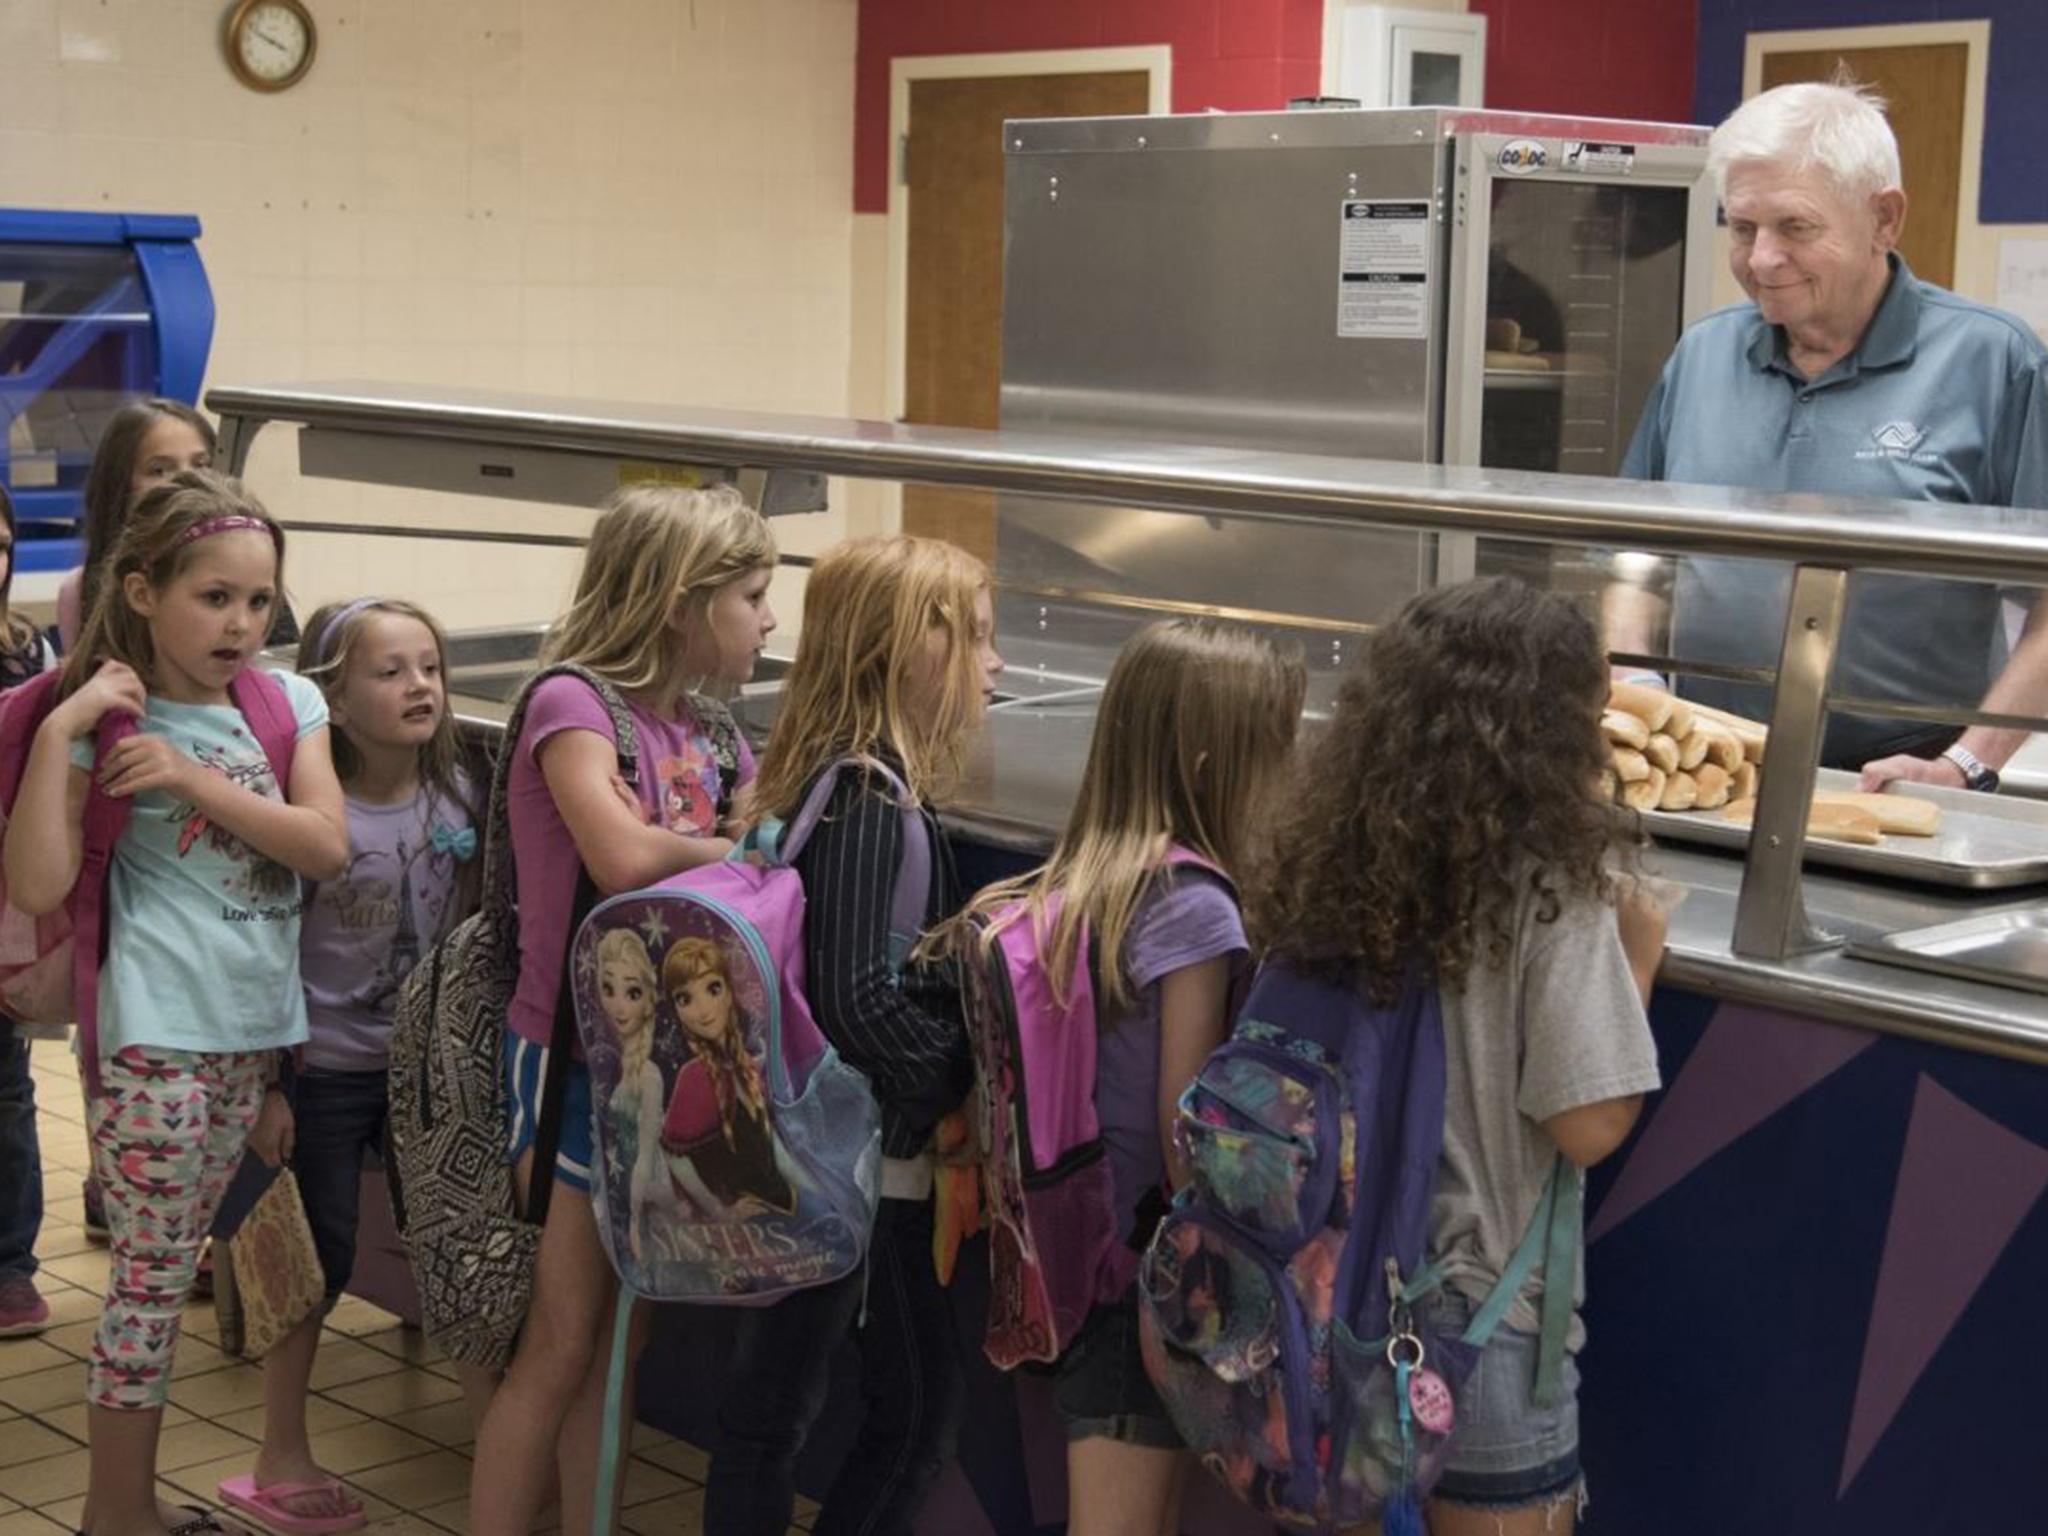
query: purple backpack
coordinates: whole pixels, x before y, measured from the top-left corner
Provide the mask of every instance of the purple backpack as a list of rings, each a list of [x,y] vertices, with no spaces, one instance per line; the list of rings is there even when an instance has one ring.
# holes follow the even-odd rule
[[[1537,1398],[1556,1391],[1571,1311],[1579,1220],[1580,1178],[1562,1159],[1503,1278],[1460,1334],[1440,1333],[1423,1303],[1441,1284],[1425,1250],[1444,1126],[1445,1048],[1436,983],[1412,978],[1391,1006],[1377,1007],[1357,987],[1320,981],[1274,962],[1259,972],[1235,1029],[1182,1097],[1178,1130],[1193,1176],[1140,1264],[1141,1342],[1148,1371],[1186,1443],[1237,1497],[1289,1528],[1323,1531],[1380,1521],[1386,1536],[1420,1535],[1420,1507],[1441,1471],[1453,1426],[1455,1394],[1540,1258],[1547,1257]]]
[[[983,1351],[999,1369],[1055,1360],[1071,1344],[1094,1305],[1121,1297],[1137,1273],[1138,1251],[1119,1239],[1114,1185],[1095,1106],[1098,1021],[1088,938],[1084,931],[1061,1005],[1041,947],[1058,915],[1062,894],[1053,892],[1040,925],[1015,903],[978,920],[979,931],[1001,924],[991,949],[977,942],[965,971],[968,1030],[977,1065],[977,1099],[985,1146],[984,1182],[989,1202],[991,1289]],[[1192,867],[1228,884],[1222,870],[1189,849],[1171,848],[1162,868]]]

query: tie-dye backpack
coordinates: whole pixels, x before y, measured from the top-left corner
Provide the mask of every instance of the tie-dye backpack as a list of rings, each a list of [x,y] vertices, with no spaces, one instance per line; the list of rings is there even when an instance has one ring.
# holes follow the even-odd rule
[[[1560,1166],[1505,1276],[1460,1335],[1435,1332],[1423,1303],[1441,1283],[1424,1251],[1444,1126],[1445,1050],[1436,984],[1413,979],[1390,1007],[1375,1006],[1362,992],[1269,963],[1256,978],[1234,1031],[1182,1097],[1178,1131],[1193,1177],[1140,1263],[1141,1339],[1147,1368],[1186,1443],[1237,1497],[1289,1528],[1322,1531],[1379,1521],[1386,1536],[1421,1536],[1420,1506],[1440,1473],[1453,1425],[1453,1396],[1547,1247],[1539,1396],[1555,1389],[1572,1302],[1580,1189],[1577,1172]]]
[[[1012,905],[980,919],[964,973],[968,1031],[976,1062],[977,1106],[985,1150],[982,1166],[990,1211],[990,1296],[983,1352],[1000,1369],[1056,1360],[1074,1340],[1093,1306],[1122,1296],[1136,1272],[1138,1253],[1118,1239],[1119,1213],[1094,1101],[1099,1030],[1090,943],[1079,945],[1062,1005],[1041,944],[1058,916],[1060,895],[1054,892],[1039,926]],[[1161,867],[1197,869],[1229,885],[1222,871],[1195,852],[1175,846]],[[992,946],[981,936],[1000,923]]]

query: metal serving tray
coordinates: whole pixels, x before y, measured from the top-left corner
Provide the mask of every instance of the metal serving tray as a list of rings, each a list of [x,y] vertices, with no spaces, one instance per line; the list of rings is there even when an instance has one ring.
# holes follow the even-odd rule
[[[1880,939],[1851,944],[1847,952],[1858,957],[1949,976],[2048,993],[2048,910],[2023,910],[1991,914],[1889,934]]]
[[[1978,889],[1992,889],[2048,882],[2048,802],[1922,785],[1895,785],[1889,792],[1938,803],[1944,815],[1938,833],[1930,838],[1887,835],[1875,846],[1808,837],[1805,852],[1806,862],[1932,885]],[[1722,811],[1642,812],[1644,829],[1657,839],[1737,849],[1746,848],[1751,828],[1724,820]],[[1816,776],[1816,792],[1856,790],[1859,777],[1852,772],[1822,769]]]

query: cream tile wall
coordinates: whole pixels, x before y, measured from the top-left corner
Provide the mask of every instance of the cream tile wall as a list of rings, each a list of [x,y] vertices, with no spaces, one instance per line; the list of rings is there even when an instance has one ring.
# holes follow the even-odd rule
[[[848,412],[851,334],[851,141],[857,0],[307,0],[320,34],[310,76],[280,96],[260,96],[234,81],[220,55],[227,0],[0,0],[0,204],[199,214],[219,315],[208,384],[358,378],[833,414]],[[353,536],[305,535],[296,542],[287,578],[301,607],[374,588],[415,595],[456,625],[542,618],[554,612],[573,573],[574,554]],[[289,432],[259,438],[249,479],[285,518],[564,529],[583,521],[569,513],[301,481]],[[841,534],[838,510],[783,524],[786,548],[815,551]]]

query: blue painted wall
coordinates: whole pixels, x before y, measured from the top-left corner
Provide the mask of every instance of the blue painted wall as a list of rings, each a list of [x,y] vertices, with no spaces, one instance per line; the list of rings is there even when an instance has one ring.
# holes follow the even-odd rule
[[[1979,219],[1985,223],[2048,223],[2048,174],[2044,174],[2043,155],[2048,148],[2048,91],[2040,86],[2044,65],[2048,65],[2048,0],[1700,0],[1694,121],[1713,123],[1725,116],[1740,100],[1745,35],[1751,31],[1880,25],[1913,22],[1990,19],[1992,31],[1988,65],[1985,139],[1979,194]]]

